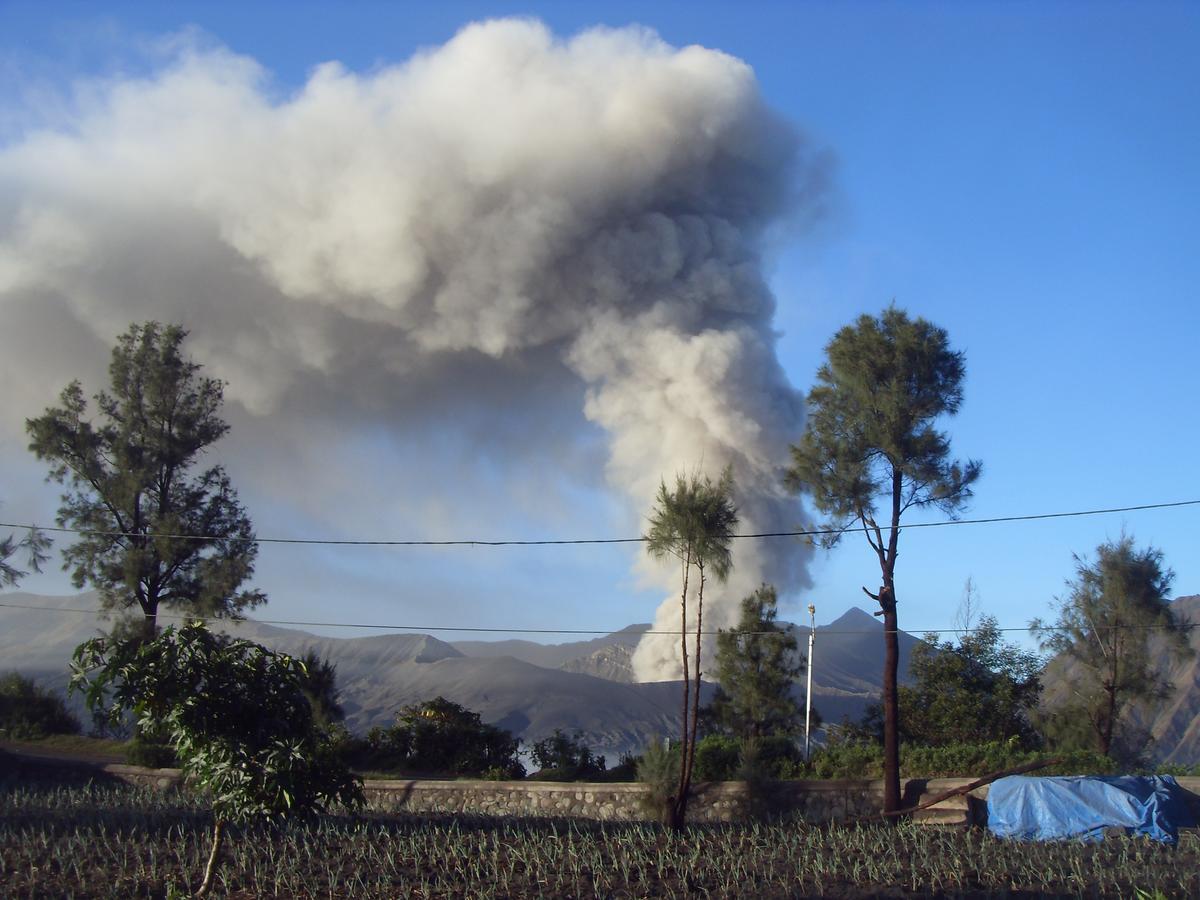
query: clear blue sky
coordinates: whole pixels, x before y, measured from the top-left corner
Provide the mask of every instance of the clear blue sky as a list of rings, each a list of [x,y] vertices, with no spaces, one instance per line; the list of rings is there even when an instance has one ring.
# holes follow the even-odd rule
[[[831,333],[863,312],[876,313],[891,301],[938,324],[968,356],[964,410],[948,424],[957,454],[983,459],[985,470],[967,517],[991,517],[1199,499],[1196,471],[1200,259],[1200,8],[1194,4],[470,3],[168,3],[46,4],[0,4],[0,95],[25,99],[0,102],[0,140],[16,144],[26,135],[28,105],[80,78],[127,78],[148,70],[143,42],[191,28],[266,67],[281,96],[302,86],[316,64],[335,59],[354,72],[369,72],[445,42],[469,21],[513,15],[536,16],[562,37],[594,25],[645,24],[670,44],[714,47],[749,63],[769,104],[836,160],[831,208],[814,233],[795,233],[774,247],[770,281],[778,301],[779,356],[792,385],[806,392]],[[629,549],[415,553],[398,560],[398,552],[264,549],[257,583],[272,596],[268,617],[570,628],[614,628],[650,618],[660,594],[633,585]],[[1200,592],[1200,507],[1079,519],[927,529],[904,534],[898,571],[901,627],[914,631],[951,625],[965,579],[973,577],[984,609],[1011,627],[1043,614],[1072,571],[1072,557],[1125,530],[1163,550],[1180,594]],[[879,583],[869,550],[851,537],[812,564],[813,591],[787,598],[784,616],[799,620],[810,601],[827,622],[852,605],[872,608],[858,588]],[[603,490],[584,484],[572,506],[514,512],[513,530],[489,521],[487,533],[595,537],[624,523]],[[36,466],[16,458],[21,439],[5,433],[6,506],[0,513],[50,520],[55,494],[25,485]],[[237,484],[262,534],[329,534],[333,526],[316,511],[257,506],[249,467]],[[28,579],[28,590],[65,591],[61,574]],[[396,449],[402,459],[421,452],[418,440]],[[5,416],[32,415],[8,397]]]

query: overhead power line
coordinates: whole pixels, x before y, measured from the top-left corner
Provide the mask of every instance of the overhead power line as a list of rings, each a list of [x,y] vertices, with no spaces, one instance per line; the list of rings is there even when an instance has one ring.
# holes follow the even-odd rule
[[[624,544],[645,542],[647,537],[518,540],[485,540],[479,539],[425,540],[285,538],[268,537],[232,538],[206,535],[79,529],[0,522],[0,527],[103,537],[130,537],[265,544],[380,547],[498,547]],[[1200,505],[1200,499],[1086,510],[911,523],[898,526],[900,531],[911,529],[1033,521],[1183,507]],[[813,529],[735,534],[734,539],[757,539],[791,537],[817,537],[865,530],[859,526],[840,529]]]
[[[177,621],[195,621],[216,622],[234,625],[244,622],[252,624],[295,627],[315,627],[404,631],[421,633],[444,632],[603,636],[619,633],[619,629],[552,629],[548,628],[408,625],[385,623],[362,623],[318,621],[251,619],[236,620],[231,618],[171,613],[158,613],[155,618]],[[85,614],[96,616],[107,614],[106,610],[41,606],[29,604],[0,603],[0,608],[31,611]],[[903,630],[899,632],[915,637],[930,634],[966,634],[981,631],[981,627]],[[817,630],[823,635],[880,635],[884,629],[832,629],[827,626],[818,626]],[[1160,630],[1168,627],[1160,624],[1137,625],[1130,624],[1096,626],[1096,630]],[[649,629],[635,634],[677,636],[684,632],[676,630]],[[996,627],[1000,633],[1032,632],[1034,627]],[[1050,631],[1070,630],[1061,626],[1046,626],[1035,630]],[[767,635],[779,632],[737,631],[746,635]],[[1187,629],[1200,627],[1200,623],[1187,622],[1177,626]],[[720,634],[719,630],[702,630],[701,635],[712,636]],[[793,625],[801,633],[807,630],[805,626]],[[695,630],[688,630],[687,635],[695,635]]]

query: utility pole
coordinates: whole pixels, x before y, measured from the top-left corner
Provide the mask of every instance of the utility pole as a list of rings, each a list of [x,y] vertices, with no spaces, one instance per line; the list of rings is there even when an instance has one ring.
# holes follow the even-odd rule
[[[810,603],[808,609],[810,616],[810,632],[808,645],[807,670],[806,708],[805,731],[805,761],[808,762],[810,758],[810,741],[812,697],[813,654],[815,638],[815,606]]]

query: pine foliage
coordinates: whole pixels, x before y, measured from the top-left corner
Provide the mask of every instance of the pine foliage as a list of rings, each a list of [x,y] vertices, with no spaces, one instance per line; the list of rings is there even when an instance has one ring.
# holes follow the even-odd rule
[[[26,423],[31,451],[50,464],[49,478],[67,486],[57,518],[58,525],[83,532],[64,552],[64,563],[77,587],[95,586],[105,610],[138,610],[145,616],[147,636],[153,634],[160,605],[198,616],[234,616],[265,601],[263,593],[240,588],[252,574],[257,550],[251,525],[222,466],[199,467],[200,457],[229,430],[219,413],[223,397],[222,382],[200,375],[200,366],[183,355],[182,346],[187,332],[178,326],[150,322],[132,325],[116,342],[109,369],[110,387],[94,396],[95,418],[78,380],[64,388],[58,405]]]
[[[789,488],[808,495],[819,512],[826,516],[824,546],[833,547],[847,530],[861,530],[878,561],[882,580],[878,591],[862,590],[879,603],[886,638],[883,683],[885,780],[883,809],[894,812],[900,805],[897,604],[894,578],[901,520],[909,509],[933,507],[952,517],[970,498],[983,466],[976,460],[961,461],[950,458],[950,437],[938,428],[938,419],[958,412],[963,398],[965,355],[950,348],[947,331],[892,306],[877,318],[867,315],[838,331],[826,348],[827,359],[817,372],[817,383],[808,394],[809,424],[799,443],[792,447],[792,464],[784,479]]]
[[[855,522],[872,526],[878,521],[877,500],[887,498],[887,513],[901,515],[908,509],[933,506],[952,516],[969,498],[983,465],[977,460],[951,460],[949,435],[937,428],[939,418],[959,412],[963,396],[965,355],[950,349],[947,332],[923,319],[910,319],[904,311],[890,306],[878,319],[864,314],[854,325],[841,329],[826,348],[827,360],[817,372],[817,384],[808,395],[809,423],[800,443],[793,447],[793,464],[786,478],[790,488],[810,495],[818,510],[829,517],[833,543]],[[891,501],[894,483],[900,483],[895,510]]]
[[[804,711],[792,690],[803,669],[804,662],[794,635],[777,624],[777,596],[774,587],[765,584],[742,600],[740,621],[734,629],[721,631],[717,638],[716,677],[719,683],[708,710],[711,723],[721,731],[744,738],[793,734],[801,726]]]
[[[672,827],[681,828],[685,822],[695,757],[699,711],[704,590],[710,576],[724,582],[732,566],[731,542],[738,519],[738,513],[732,498],[733,486],[732,469],[727,466],[717,482],[695,473],[689,476],[678,475],[674,491],[661,482],[646,538],[647,552],[656,559],[675,558],[680,563],[681,581],[680,605],[681,639],[680,646],[683,683],[681,715],[680,775],[676,793],[670,798],[667,819]],[[688,647],[688,603],[693,589],[695,596],[695,631],[691,652]]]
[[[1076,574],[1065,596],[1057,600],[1058,619],[1052,624],[1039,619],[1030,624],[1045,650],[1064,655],[1075,664],[1064,670],[1072,676],[1073,705],[1087,717],[1098,751],[1108,754],[1114,751],[1124,715],[1131,702],[1164,700],[1172,691],[1165,667],[1173,661],[1193,655],[1187,636],[1187,623],[1179,621],[1171,609],[1169,599],[1174,573],[1164,566],[1162,552],[1154,547],[1136,548],[1133,537],[1124,534],[1120,539],[1099,545],[1094,562],[1075,555]],[[1165,653],[1157,658],[1151,654],[1154,645]]]

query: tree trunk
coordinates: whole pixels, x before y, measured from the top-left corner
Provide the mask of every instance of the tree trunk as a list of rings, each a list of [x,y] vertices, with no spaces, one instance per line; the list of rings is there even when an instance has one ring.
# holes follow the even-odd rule
[[[1117,693],[1115,685],[1106,685],[1104,688],[1106,696],[1105,706],[1100,718],[1098,733],[1098,749],[1101,754],[1107,757],[1110,753],[1115,725]]]
[[[903,476],[899,468],[892,466],[892,509],[887,550],[881,557],[881,572],[883,584],[880,589],[879,600],[883,616],[885,652],[882,689],[884,713],[884,814],[893,813],[900,808],[901,799],[900,790],[898,674],[899,657],[898,638],[897,601],[894,584],[894,572],[898,551],[899,525],[902,507]]]
[[[681,828],[685,823],[694,765],[698,726],[701,672],[701,654],[703,599],[703,592],[705,585],[704,565],[698,562],[700,580],[697,601],[697,624],[694,648],[694,680],[690,718],[687,740],[683,748],[683,758],[681,762],[681,785],[678,804],[679,812],[677,827]],[[685,679],[689,675],[685,671]]]
[[[683,589],[681,595],[681,649],[683,684],[683,694],[681,724],[680,767],[676,795],[670,805],[669,826],[673,829],[682,828],[686,814],[687,797],[686,766],[688,746],[690,699],[690,676],[687,643],[688,636],[686,618],[687,601],[686,601],[691,563],[690,550],[684,558]]]
[[[886,816],[900,809],[901,797],[900,787],[898,683],[898,670],[899,658],[896,601],[893,587],[886,585],[880,589],[880,600],[883,611],[883,621],[885,646],[882,691],[884,718],[884,794],[883,811]]]
[[[206,867],[203,880],[195,895],[198,898],[206,897],[211,889],[223,840],[225,822],[217,817],[214,824],[212,849]]]
[[[1120,645],[1120,621],[1118,617],[1113,624],[1114,637],[1111,650],[1108,677],[1103,686],[1105,694],[1105,705],[1100,717],[1100,726],[1098,735],[1099,752],[1107,757],[1111,751],[1117,713],[1120,656],[1122,649]]]
[[[138,601],[143,613],[142,632],[141,638],[143,642],[153,641],[157,636],[157,599],[147,599]]]

